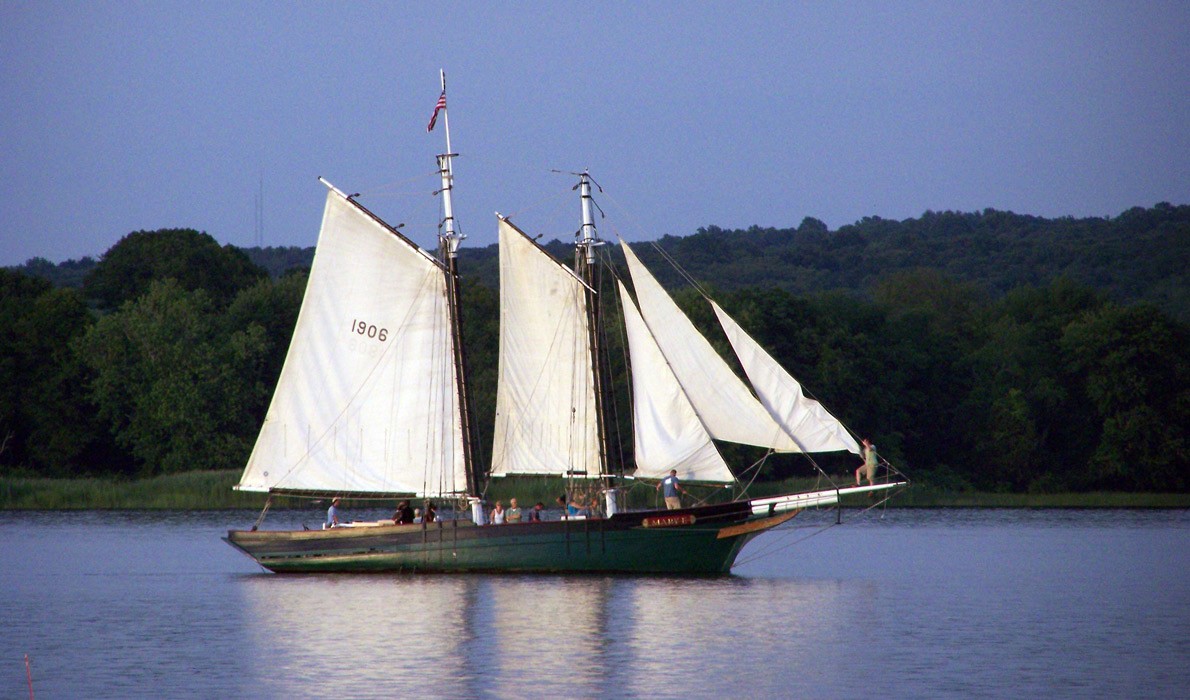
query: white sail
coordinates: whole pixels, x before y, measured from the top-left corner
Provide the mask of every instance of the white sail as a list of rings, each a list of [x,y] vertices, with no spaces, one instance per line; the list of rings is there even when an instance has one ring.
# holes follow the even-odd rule
[[[798,452],[797,445],[752,394],[742,380],[733,372],[638,259],[626,242],[622,242],[642,315],[649,329],[707,431],[715,439],[770,448],[780,452]]]
[[[441,264],[332,189],[328,194],[315,258],[285,364],[259,436],[238,488],[252,492],[273,489],[437,495],[467,491],[463,440],[446,291],[446,274]]]
[[[752,385],[764,406],[796,442],[803,452],[824,452],[844,450],[860,454],[859,446],[841,423],[816,401],[805,396],[800,383],[783,368],[716,303],[711,301],[712,307]]]
[[[622,302],[632,375],[634,438],[636,473],[637,478],[662,478],[675,468],[682,480],[732,482],[733,476],[711,439],[624,286],[618,282]]]
[[[600,474],[600,454],[588,318],[586,310],[586,286],[575,273],[557,261],[508,221],[499,219],[500,270],[500,340],[496,419],[491,472],[494,477],[515,474]]]

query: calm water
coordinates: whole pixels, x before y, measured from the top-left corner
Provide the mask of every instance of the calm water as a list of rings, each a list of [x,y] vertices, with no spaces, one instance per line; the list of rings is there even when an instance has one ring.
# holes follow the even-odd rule
[[[745,548],[735,577],[720,579],[518,576],[274,576],[218,540],[227,526],[250,526],[255,513],[0,513],[0,698],[28,697],[23,655],[30,655],[37,698],[158,697],[236,698],[491,697],[889,697],[1189,697],[1190,693],[1190,515],[1185,511],[892,511],[854,516],[838,527],[829,513],[798,516],[798,527],[765,535]],[[318,520],[318,515],[285,513],[269,516],[273,527]]]

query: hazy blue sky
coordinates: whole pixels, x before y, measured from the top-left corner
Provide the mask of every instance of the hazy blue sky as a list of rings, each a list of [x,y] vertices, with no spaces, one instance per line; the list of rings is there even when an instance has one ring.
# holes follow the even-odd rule
[[[456,172],[456,213],[471,244],[486,245],[495,239],[494,210],[505,212],[531,232],[566,238],[578,224],[572,179],[548,171],[590,169],[606,192],[599,200],[609,216],[600,232],[635,239],[688,234],[705,225],[790,227],[813,215],[835,228],[869,215],[902,220],[930,210],[1004,209],[1046,216],[1115,215],[1132,206],[1190,202],[1190,2],[545,2],[76,2],[0,0],[0,264],[99,256],[129,231],[183,226],[207,231],[222,243],[254,244],[256,199],[263,183],[265,245],[314,245],[325,192],[315,176],[327,178],[429,247],[437,218],[433,156],[443,149],[440,130],[424,130],[438,92],[438,68],[446,68]]]

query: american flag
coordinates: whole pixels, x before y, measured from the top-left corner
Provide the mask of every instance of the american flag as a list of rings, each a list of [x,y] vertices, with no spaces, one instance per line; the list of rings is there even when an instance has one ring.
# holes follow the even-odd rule
[[[439,111],[446,108],[446,99],[445,90],[443,90],[437,102],[430,120],[427,127],[427,132],[432,131],[436,123],[436,121]]]

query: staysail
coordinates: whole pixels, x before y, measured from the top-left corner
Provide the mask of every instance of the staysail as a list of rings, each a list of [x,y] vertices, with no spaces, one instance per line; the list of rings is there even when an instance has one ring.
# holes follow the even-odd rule
[[[302,306],[278,384],[255,447],[237,489],[249,491],[286,491],[408,493],[430,496],[461,493],[467,490],[462,427],[443,265],[332,187],[328,193],[321,231]]]
[[[664,478],[672,468],[677,470],[679,478],[688,481],[709,481],[730,483],[734,478],[654,339],[623,284],[618,282],[629,349],[629,358],[632,370],[634,449],[637,478]]]
[[[712,307],[753,387],[765,408],[796,442],[803,452],[824,452],[846,450],[860,455],[859,446],[843,425],[817,401],[806,397],[799,382],[782,367],[715,302],[710,300]]]
[[[715,439],[770,448],[779,452],[798,452],[798,446],[749,390],[742,380],[733,372],[638,259],[626,242],[621,242],[628,264],[641,313],[648,328],[707,431]]]
[[[536,474],[599,476],[601,469],[595,391],[585,299],[586,286],[574,272],[557,261],[506,219],[499,219],[500,290],[500,341],[496,416],[491,475]]]

